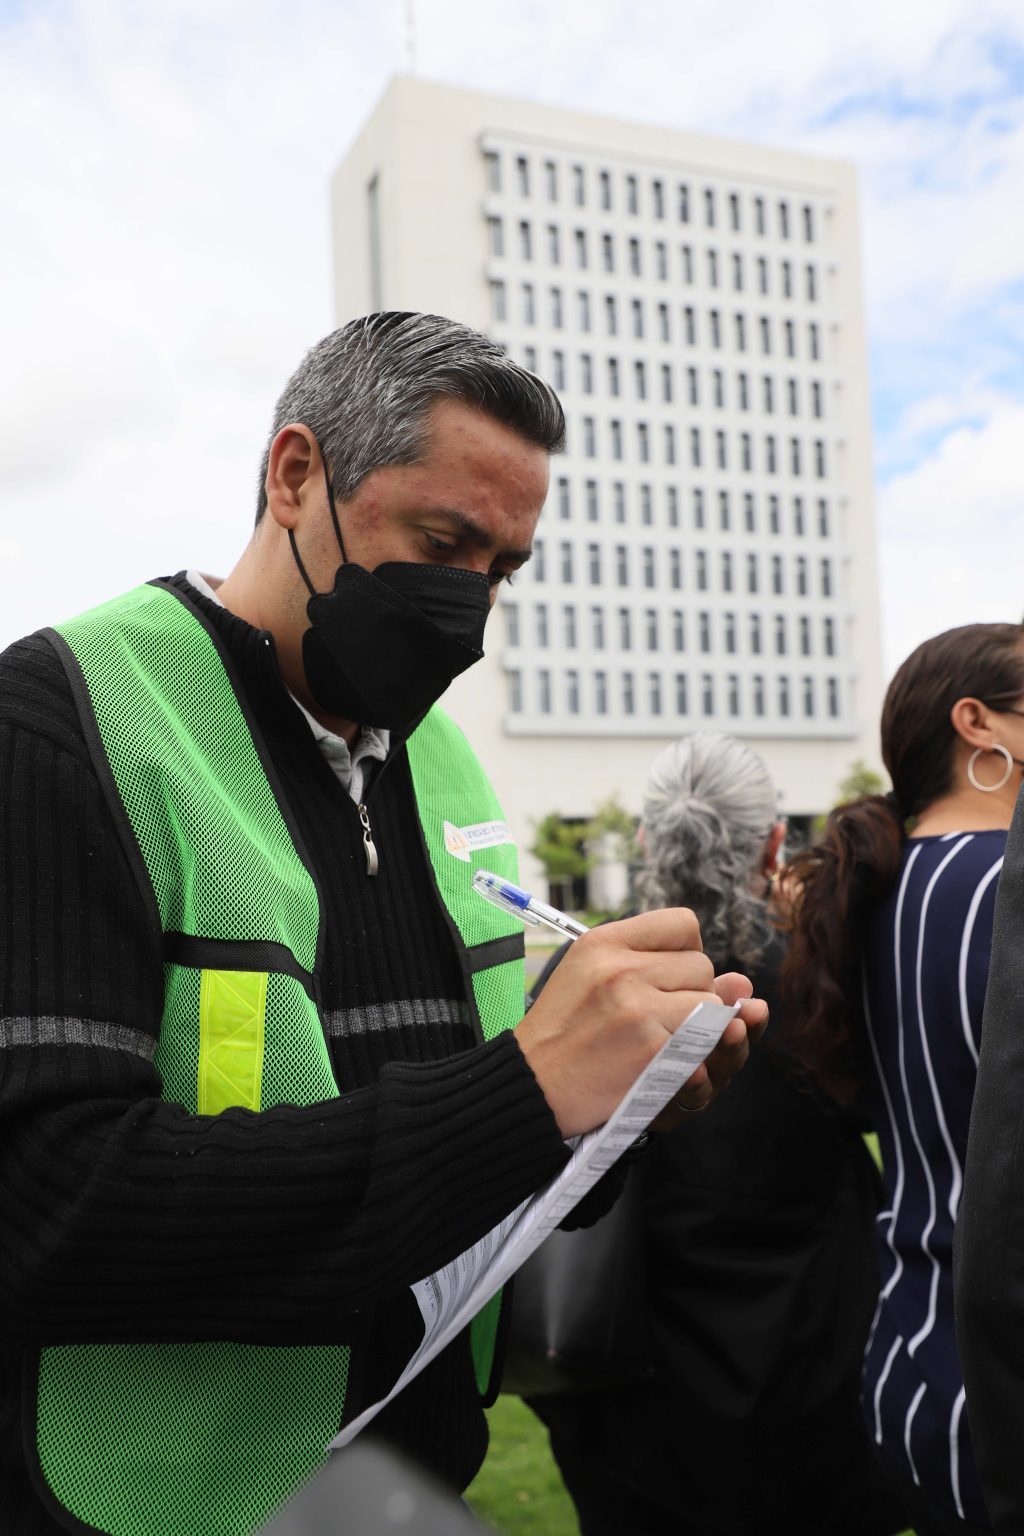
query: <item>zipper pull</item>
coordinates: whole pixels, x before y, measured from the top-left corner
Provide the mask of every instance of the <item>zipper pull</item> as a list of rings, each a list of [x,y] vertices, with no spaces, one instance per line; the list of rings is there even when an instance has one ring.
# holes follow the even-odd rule
[[[377,850],[373,841],[372,832],[367,807],[362,803],[358,808],[358,814],[363,830],[363,841],[367,864],[367,876],[372,877],[378,875],[379,863]]]

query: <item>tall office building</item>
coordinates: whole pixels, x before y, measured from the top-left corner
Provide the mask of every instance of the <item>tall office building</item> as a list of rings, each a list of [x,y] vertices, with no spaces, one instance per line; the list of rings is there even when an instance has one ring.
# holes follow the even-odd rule
[[[670,739],[701,728],[729,731],[754,744],[770,765],[789,816],[804,819],[827,807],[854,759],[876,760],[881,668],[868,400],[854,170],[843,163],[478,94],[404,78],[394,80],[336,173],[332,187],[337,321],[377,308],[435,310],[485,330],[557,388],[567,412],[568,449],[552,463],[551,487],[529,566],[501,594],[484,661],[455,683],[445,701],[483,756],[521,841],[547,812],[585,819],[610,795],[635,812],[649,760]]]

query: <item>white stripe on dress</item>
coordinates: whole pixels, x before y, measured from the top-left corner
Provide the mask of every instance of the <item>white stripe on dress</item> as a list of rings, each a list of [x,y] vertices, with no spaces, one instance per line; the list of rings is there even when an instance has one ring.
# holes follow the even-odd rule
[[[914,1482],[917,1486],[921,1487],[921,1481],[914,1460],[911,1448],[911,1432],[913,1420],[926,1390],[926,1383],[922,1382],[919,1386],[910,1406],[906,1419],[904,1434],[904,1447]]]
[[[916,968],[916,999],[922,1055],[939,1129],[951,1166],[951,1188],[958,1202],[962,1179],[962,1173],[950,1136],[933,1069],[925,1028],[922,983],[924,944],[928,907],[934,890],[943,872],[961,850],[974,839],[972,834],[967,834],[951,848],[929,879],[922,902],[919,921]],[[913,1358],[924,1339],[932,1332],[937,1311],[937,1294],[941,1265],[931,1249],[929,1241],[937,1216],[936,1190],[930,1167],[917,1134],[916,1124],[911,1113],[915,1145],[919,1154],[929,1192],[929,1218],[921,1234],[920,1247],[932,1265],[928,1310],[925,1322],[908,1344],[908,1355]],[[909,1111],[909,1091],[904,1081]]]
[[[983,878],[976,889],[969,908],[960,953],[958,974],[961,1021],[965,1042],[976,1066],[979,1061],[979,1048],[971,1026],[966,986],[968,956],[973,929],[981,902],[988,887],[1001,870],[1004,860],[1001,856]],[[956,1212],[951,1204],[949,1213],[955,1218]]]
[[[874,1396],[875,1428],[876,1444],[882,1445],[882,1435],[880,1413],[880,1404],[881,1394],[890,1372],[896,1355],[903,1342],[902,1336],[897,1336],[891,1347],[882,1372],[876,1385]]]
[[[903,1190],[904,1180],[904,1161],[890,1094],[882,1069],[872,1023],[868,996],[866,967],[862,967],[862,999],[865,1029],[875,1066],[877,1079],[883,1096],[892,1135],[896,1166],[896,1175],[892,1208],[879,1214],[875,1221],[880,1224],[888,1217],[888,1228],[885,1239],[893,1258],[893,1272],[884,1290],[880,1292],[865,1348],[865,1359],[869,1354],[884,1300],[898,1280],[903,1268],[903,1259],[894,1246],[893,1238],[896,1216]]]
[[[953,1405],[951,1413],[949,1438],[950,1442],[950,1472],[953,1497],[960,1519],[966,1519],[961,1497],[959,1467],[959,1426],[965,1403],[965,1388],[961,1387]]]

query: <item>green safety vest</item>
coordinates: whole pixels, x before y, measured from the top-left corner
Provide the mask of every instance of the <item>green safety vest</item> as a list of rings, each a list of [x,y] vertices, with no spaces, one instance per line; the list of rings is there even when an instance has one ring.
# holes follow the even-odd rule
[[[283,1103],[308,1104],[338,1096],[318,1006],[323,924],[315,875],[220,637],[186,596],[156,581],[48,631],[64,660],[90,746],[146,906],[165,937],[164,1007],[156,1056],[164,1099],[206,1116],[236,1105],[256,1110]],[[290,1347],[210,1342],[50,1347],[41,1350],[35,1396],[36,1481],[53,1513],[71,1528],[120,1536],[247,1536],[321,1464],[342,1417],[350,1360],[346,1345]],[[500,823],[503,813],[459,728],[435,707],[406,743],[418,811],[436,883],[459,947],[470,1003],[488,1040],[521,1018],[524,994],[521,925],[471,892],[472,872],[482,865],[516,879],[515,847],[488,842],[487,823]],[[478,1388],[487,1391],[500,1298],[475,1319],[472,1341]]]

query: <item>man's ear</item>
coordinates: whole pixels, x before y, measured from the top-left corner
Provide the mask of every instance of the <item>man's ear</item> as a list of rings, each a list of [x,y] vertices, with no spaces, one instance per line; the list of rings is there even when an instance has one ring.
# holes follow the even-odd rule
[[[276,435],[270,449],[265,487],[268,510],[276,522],[285,530],[295,528],[299,522],[303,504],[311,489],[319,492],[323,483],[323,462],[316,436],[302,422],[285,425]]]

